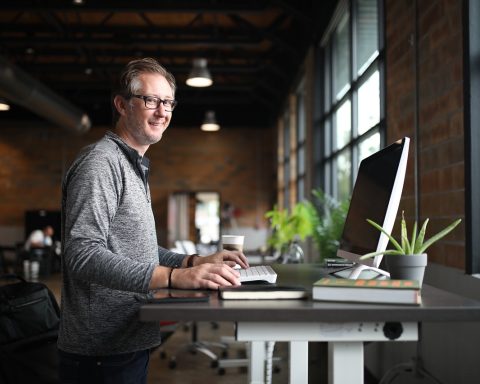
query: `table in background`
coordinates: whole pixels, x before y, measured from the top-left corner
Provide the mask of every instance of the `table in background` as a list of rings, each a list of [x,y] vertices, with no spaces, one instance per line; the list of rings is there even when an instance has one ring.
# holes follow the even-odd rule
[[[290,343],[290,383],[308,383],[308,341],[328,341],[329,382],[334,384],[339,383],[359,384],[363,383],[363,343],[369,341],[418,341],[418,324],[422,322],[480,321],[480,302],[459,296],[424,284],[422,291],[422,302],[420,306],[333,303],[308,300],[235,300],[223,301],[218,299],[216,292],[212,292],[209,303],[144,304],[140,309],[139,314],[141,321],[173,320],[178,321],[229,321],[237,323],[236,340],[250,342],[250,352],[249,383],[261,383],[264,379],[264,370],[263,365],[266,341],[281,341]],[[278,274],[277,284],[303,285],[311,291],[312,283],[328,273],[322,266],[311,264],[274,264],[274,268]]]

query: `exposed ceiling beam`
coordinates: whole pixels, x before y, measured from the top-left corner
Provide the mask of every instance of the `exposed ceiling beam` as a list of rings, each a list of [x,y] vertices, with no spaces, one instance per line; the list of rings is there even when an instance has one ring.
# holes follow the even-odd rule
[[[106,71],[114,73],[118,73],[124,67],[124,63],[82,62],[76,61],[68,61],[53,63],[54,62],[43,63],[39,61],[28,63],[24,63],[20,66],[31,73],[41,73],[39,74],[52,73],[58,74],[67,73],[74,73],[83,74],[86,67],[90,68],[94,71]],[[260,68],[257,64],[249,65],[243,65],[238,64],[234,65],[209,65],[209,70],[214,74],[249,74],[258,72]],[[182,73],[190,73],[192,66],[190,65],[172,65],[168,65],[168,70],[175,74]]]
[[[162,1],[160,4],[158,0],[142,0],[141,5],[130,0],[100,1],[89,1],[77,6],[71,2],[63,1],[63,2],[44,0],[40,2],[34,2],[22,0],[3,0],[0,3],[0,10],[5,11],[61,11],[66,12],[71,11],[75,12],[80,10],[83,12],[107,12],[126,13],[137,12],[140,8],[143,12],[156,13],[227,13],[231,12],[240,13],[253,13],[264,12],[268,7],[270,1],[254,0],[230,1],[221,3],[204,1]]]

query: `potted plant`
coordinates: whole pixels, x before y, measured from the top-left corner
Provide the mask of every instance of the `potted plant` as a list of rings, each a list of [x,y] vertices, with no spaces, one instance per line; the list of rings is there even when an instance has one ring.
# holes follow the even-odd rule
[[[349,206],[349,200],[338,201],[329,195],[325,193],[320,189],[312,190],[312,197],[311,201],[304,201],[305,206],[307,207],[312,225],[312,239],[319,253],[318,262],[322,262],[328,258],[335,258],[339,245],[345,221]]]
[[[304,260],[292,260],[293,255],[296,258],[303,258],[303,252],[300,247],[296,244],[297,240],[302,240],[311,235],[312,229],[308,211],[304,204],[298,202],[292,209],[290,213],[284,209],[278,209],[276,205],[272,210],[267,212],[264,216],[270,220],[272,233],[267,243],[275,249],[284,263],[289,262],[299,262]],[[292,257],[290,255],[292,251]]]
[[[418,280],[421,287],[423,280],[424,271],[427,264],[427,255],[425,252],[431,245],[451,232],[461,221],[461,219],[456,220],[448,226],[427,240],[425,240],[426,229],[429,219],[425,220],[419,232],[417,234],[417,221],[414,222],[411,238],[408,237],[407,227],[403,212],[402,210],[401,231],[401,241],[399,242],[382,228],[379,224],[369,219],[366,220],[373,226],[387,236],[395,248],[378,252],[372,252],[364,255],[359,259],[364,259],[384,254],[386,257],[386,265],[392,279],[407,279]]]

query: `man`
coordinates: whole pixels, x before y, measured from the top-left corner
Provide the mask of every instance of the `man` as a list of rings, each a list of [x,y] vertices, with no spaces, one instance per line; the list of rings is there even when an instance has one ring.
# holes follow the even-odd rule
[[[23,263],[23,273],[25,278],[28,279],[37,280],[41,271],[45,275],[49,274],[54,261],[52,258],[53,254],[49,251],[53,244],[52,237],[54,234],[53,226],[47,225],[42,229],[37,229],[31,232],[24,245],[24,252],[21,253],[21,259]]]
[[[147,58],[130,62],[121,75],[119,89],[114,95],[115,132],[109,132],[98,142],[83,150],[66,174],[62,188],[62,232],[63,264],[62,315],[58,342],[61,381],[67,383],[146,383],[149,349],[160,344],[160,332],[158,323],[143,323],[138,321],[139,296],[155,288],[190,288],[215,289],[220,286],[239,284],[239,273],[232,268],[235,264],[248,267],[246,257],[240,252],[224,251],[205,257],[189,256],[171,252],[158,246],[148,181],[149,160],[144,156],[150,145],[158,142],[169,125],[175,105],[175,81],[172,75],[153,59]]]
[[[42,229],[38,229],[31,232],[28,238],[25,243],[24,247],[27,252],[32,248],[41,248],[48,247],[52,246],[52,237],[54,233],[53,226],[47,225]]]

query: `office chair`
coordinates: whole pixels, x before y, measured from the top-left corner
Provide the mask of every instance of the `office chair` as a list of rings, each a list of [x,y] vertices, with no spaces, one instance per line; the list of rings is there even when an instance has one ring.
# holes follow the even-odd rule
[[[200,340],[198,338],[198,322],[192,322],[187,329],[191,330],[191,337],[190,341],[175,349],[174,353],[169,358],[168,367],[171,369],[175,369],[177,365],[177,358],[182,352],[186,351],[193,354],[200,353],[208,357],[211,361],[210,366],[213,368],[217,368],[220,357],[224,358],[228,356],[228,344],[220,341],[219,342]],[[220,349],[218,354],[214,352],[213,348]],[[167,358],[166,353],[161,354],[161,358]]]
[[[244,368],[248,367],[250,360],[248,342],[240,342],[236,341],[233,337],[229,338],[220,339],[226,342],[231,346],[236,343],[241,344],[246,347],[245,350],[245,357],[235,358],[223,358],[218,361],[218,374],[223,376],[226,372],[226,368]],[[279,363],[282,358],[273,356],[275,342],[270,341],[265,343],[265,383],[268,384],[272,382],[272,373],[277,373],[281,370],[278,366],[273,363]]]

